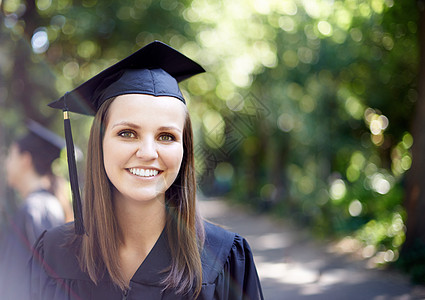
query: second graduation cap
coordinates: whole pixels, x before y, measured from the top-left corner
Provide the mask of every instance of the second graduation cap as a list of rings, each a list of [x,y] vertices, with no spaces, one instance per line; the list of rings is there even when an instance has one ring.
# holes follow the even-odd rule
[[[29,118],[26,122],[26,126],[29,132],[16,141],[21,151],[26,151],[30,152],[33,158],[33,162],[36,169],[41,175],[44,175],[51,171],[51,165],[53,161],[59,157],[62,149],[65,148],[65,140],[40,124]]]
[[[64,122],[70,180],[72,193],[75,222],[75,232],[80,235],[85,233],[84,225],[82,217],[82,210],[74,152],[74,148],[68,113],[70,111],[81,114],[94,115],[103,103],[110,98],[125,94],[146,94],[156,96],[167,96],[174,97],[186,103],[179,88],[178,82],[205,71],[201,66],[173,48],[159,41],[155,41],[149,44],[88,80],[73,90],[67,93],[56,101],[49,104],[50,107],[64,110]]]

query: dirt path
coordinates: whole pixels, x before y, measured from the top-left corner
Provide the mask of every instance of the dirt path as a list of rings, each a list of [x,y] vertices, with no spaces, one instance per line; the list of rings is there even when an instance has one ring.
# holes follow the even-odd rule
[[[206,218],[244,236],[248,241],[253,251],[265,298],[269,300],[280,299],[341,299],[348,300],[371,299],[375,300],[394,299],[406,300],[411,299],[425,299],[425,287],[411,285],[405,275],[394,272],[367,268],[365,260],[354,259],[352,256],[343,254],[335,251],[331,244],[321,244],[311,239],[308,234],[280,221],[273,221],[270,217],[253,215],[237,207],[230,207],[220,199],[207,199],[200,201],[201,211]]]

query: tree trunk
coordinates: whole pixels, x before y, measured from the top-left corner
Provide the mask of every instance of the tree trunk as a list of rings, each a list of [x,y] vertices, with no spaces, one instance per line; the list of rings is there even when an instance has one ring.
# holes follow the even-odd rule
[[[406,176],[406,194],[404,203],[407,213],[407,226],[406,239],[403,248],[402,253],[407,255],[417,242],[425,243],[425,222],[424,218],[425,214],[425,8],[424,1],[419,1],[420,17],[418,28],[419,56],[420,58],[418,74],[418,97],[413,122],[412,133],[414,141],[412,148],[412,154],[413,162],[411,167]]]

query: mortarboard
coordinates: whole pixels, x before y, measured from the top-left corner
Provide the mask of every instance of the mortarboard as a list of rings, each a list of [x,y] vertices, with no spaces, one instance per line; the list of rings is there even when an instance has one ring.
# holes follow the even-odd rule
[[[170,96],[175,97],[185,102],[178,86],[178,82],[205,71],[200,65],[169,46],[159,41],[155,41],[140,49],[134,53],[96,75],[79,86],[56,101],[49,104],[51,108],[64,109],[81,114],[94,115],[104,101],[110,98],[118,95],[136,93],[148,94],[155,96]]]
[[[51,163],[60,156],[60,152],[66,145],[65,140],[35,121],[29,119],[26,122],[26,126],[28,130],[27,134],[18,139],[16,142],[19,146],[20,150],[29,152],[33,158],[33,162],[36,169],[39,173],[40,171],[42,176],[51,170]]]
[[[172,96],[186,103],[178,86],[179,82],[192,76],[206,71],[201,66],[173,48],[159,41],[154,41],[96,75],[49,105],[50,107],[64,110],[64,122],[70,180],[73,199],[73,204],[75,221],[74,225],[76,234],[84,234],[85,232],[82,216],[82,211],[72,137],[68,111],[89,115],[94,115],[103,103],[110,98],[125,94],[146,94],[156,96]]]

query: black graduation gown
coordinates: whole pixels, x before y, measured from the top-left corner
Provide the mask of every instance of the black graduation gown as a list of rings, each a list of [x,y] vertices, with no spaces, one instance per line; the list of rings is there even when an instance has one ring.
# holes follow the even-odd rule
[[[91,281],[88,275],[80,270],[76,257],[72,248],[62,246],[66,244],[66,238],[74,227],[66,225],[45,232],[39,239],[35,247],[35,252],[30,263],[30,272],[31,300],[72,300],[76,299],[93,300],[125,299],[129,300],[136,299],[163,300],[194,299],[189,295],[177,295],[171,290],[162,291],[163,287],[160,282],[164,275],[161,271],[171,264],[171,258],[165,230],[162,233],[151,251],[135,273],[130,282],[130,289],[124,292],[114,286],[107,276],[96,285]],[[213,299],[235,299],[252,300],[263,299],[261,287],[250,248],[246,240],[237,234],[232,233],[212,224],[205,222],[206,237],[205,244],[201,257],[203,269],[203,281],[201,294],[198,299],[206,300]]]
[[[57,198],[47,191],[41,190],[30,193],[23,203],[12,217],[8,218],[5,228],[1,228],[3,234],[0,243],[0,299],[5,300],[11,300],[22,299],[26,296],[23,280],[27,273],[27,265],[31,255],[32,247],[42,232],[47,229],[59,225],[64,224],[65,220],[63,210]]]

